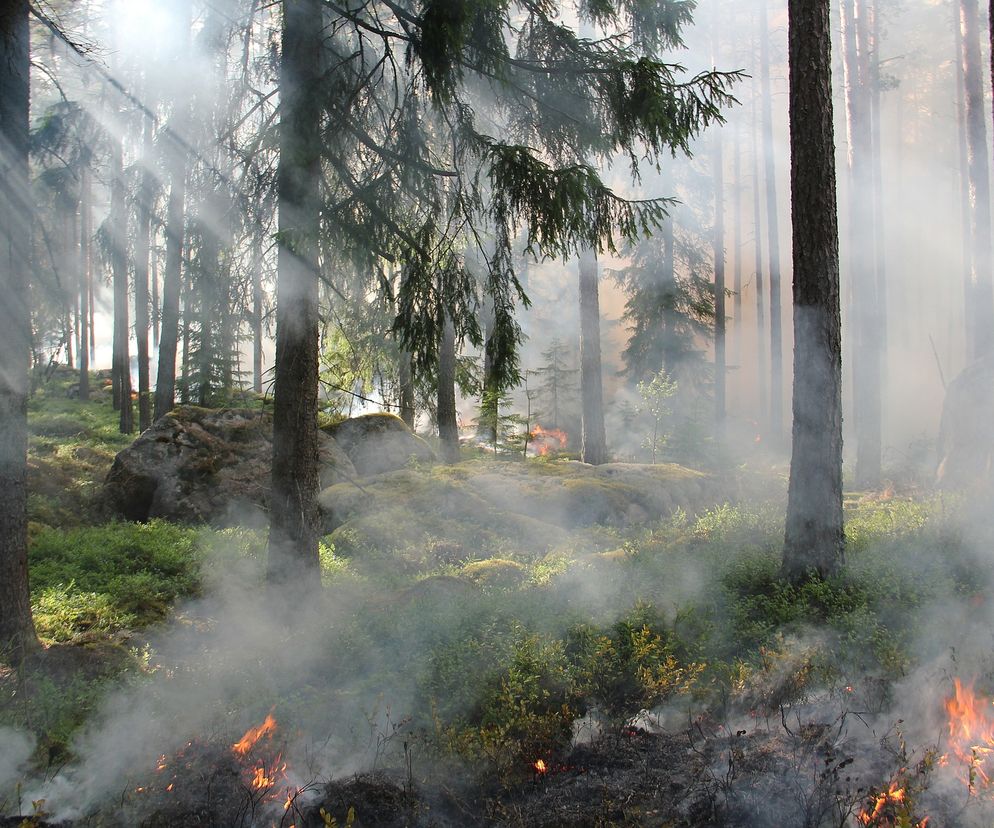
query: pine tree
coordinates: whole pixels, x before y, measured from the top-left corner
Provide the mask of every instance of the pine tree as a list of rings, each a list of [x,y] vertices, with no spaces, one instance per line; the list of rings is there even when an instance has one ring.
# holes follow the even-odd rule
[[[796,581],[815,573],[823,578],[837,572],[843,563],[841,367],[841,328],[839,282],[839,259],[831,69],[830,0],[789,0],[790,131],[795,353],[794,357],[793,434],[783,559],[783,574]]]
[[[17,663],[37,645],[31,611],[28,583],[26,489],[27,455],[27,404],[31,325],[29,301],[29,245],[32,209],[29,180],[29,5],[27,0],[12,0],[0,7],[0,139],[5,150],[0,157],[0,249],[0,293],[4,297],[0,305],[0,656]]]

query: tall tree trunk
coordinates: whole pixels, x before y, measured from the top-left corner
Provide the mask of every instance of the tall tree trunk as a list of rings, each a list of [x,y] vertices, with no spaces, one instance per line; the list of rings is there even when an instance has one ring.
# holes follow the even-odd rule
[[[662,312],[660,321],[662,348],[662,364],[660,368],[670,376],[675,374],[677,359],[676,352],[677,334],[675,327],[675,308],[677,292],[675,258],[675,225],[673,217],[670,213],[665,218],[660,229],[663,252],[660,280],[660,288]],[[671,163],[667,162],[663,166],[661,174],[661,191],[668,196],[674,192],[674,186]],[[558,428],[558,414],[556,424]]]
[[[210,217],[210,221],[199,221],[199,248],[197,260],[195,291],[197,302],[198,347],[194,356],[196,367],[194,373],[197,383],[197,404],[204,408],[213,404],[218,389],[214,386],[221,376],[214,376],[226,358],[220,346],[224,328],[227,323],[225,318],[219,240],[212,224],[219,219],[217,200],[209,196],[202,200],[200,211]]]
[[[0,656],[17,664],[37,643],[31,612],[28,582],[26,498],[28,372],[31,337],[31,317],[29,303],[29,258],[32,209],[29,178],[29,5],[27,0],[9,0],[0,10],[0,139],[5,150],[0,155],[0,294],[4,298],[0,303]]]
[[[446,314],[439,347],[438,366],[437,417],[440,451],[442,462],[451,464],[459,461],[459,440],[455,391],[456,369],[456,338],[454,324]]]
[[[977,358],[989,352],[994,344],[994,287],[992,283],[991,232],[991,215],[988,150],[985,118],[977,0],[960,0],[967,132],[967,138],[972,249],[970,304],[972,315],[973,342],[970,357]]]
[[[126,252],[127,232],[123,175],[122,143],[116,140],[112,145],[110,166],[111,186],[110,223],[113,296],[113,319],[112,372],[117,378],[117,391],[120,414],[119,428],[122,434],[134,432],[129,346],[128,273]]]
[[[974,341],[972,298],[972,250],[969,157],[967,145],[967,136],[965,106],[965,76],[962,56],[964,52],[963,47],[959,3],[954,1],[951,5],[953,16],[953,23],[955,55],[953,61],[956,68],[956,101],[961,223],[961,259],[964,308],[964,328],[967,356],[969,360]]]
[[[743,288],[742,279],[743,270],[742,263],[742,172],[741,121],[736,121],[733,130],[733,205],[732,209],[733,235],[732,244],[734,251],[732,280],[733,284],[732,347],[732,356],[733,364],[740,367],[742,363],[741,343],[742,335],[742,314],[743,310],[742,293]]]
[[[757,373],[758,418],[760,432],[765,431],[768,425],[767,356],[768,352],[765,317],[764,277],[763,262],[762,205],[760,175],[760,144],[759,140],[760,126],[756,107],[755,96],[753,96],[752,109],[753,201],[754,233],[754,270],[756,301]]]
[[[151,424],[149,360],[149,267],[151,232],[152,188],[151,173],[148,168],[152,161],[152,121],[147,119],[144,126],[142,159],[143,169],[140,176],[136,215],[137,222],[136,229],[134,274],[135,328],[138,369],[138,391],[139,431],[145,431]]]
[[[263,255],[262,210],[263,200],[260,194],[256,199],[256,218],[257,226],[254,230],[252,241],[252,335],[253,357],[253,389],[256,394],[262,394],[263,350],[263,291],[262,286],[263,264]]]
[[[481,321],[485,339],[483,366],[483,383],[480,412],[477,428],[477,438],[488,445],[496,447],[498,435],[497,428],[499,413],[500,396],[494,372],[494,364],[491,339],[494,325],[494,311],[492,299],[485,295],[482,304]]]
[[[724,156],[721,129],[716,127],[713,138],[712,155],[714,202],[713,254],[714,258],[715,319],[714,335],[715,373],[714,378],[715,428],[716,436],[721,438],[726,414],[726,323],[724,213]],[[716,68],[719,61],[719,37],[718,14],[714,18],[712,33],[712,45],[713,63]]]
[[[580,344],[581,419],[581,458],[583,462],[595,465],[607,462],[604,419],[600,335],[600,320],[598,286],[598,265],[595,251],[589,249],[582,252],[579,259]]]
[[[318,532],[318,433],[317,426],[319,320],[318,305],[318,247],[320,224],[321,97],[317,94],[322,72],[323,21],[321,0],[285,0],[280,71],[281,115],[279,130],[280,156],[278,171],[278,274],[271,516],[267,578],[271,583],[303,587],[319,581]]]
[[[151,293],[151,311],[152,341],[154,349],[158,349],[159,345],[160,296],[159,295],[159,265],[158,248],[155,242],[155,235],[153,232],[153,242],[150,263]]]
[[[176,362],[179,333],[185,215],[186,185],[188,154],[182,139],[186,134],[188,120],[188,102],[177,95],[169,127],[169,135],[166,149],[169,186],[165,228],[166,244],[160,316],[159,348],[153,418],[157,419],[174,408],[176,391]],[[185,45],[189,38],[192,11],[190,1],[186,0],[177,8],[178,36]],[[185,56],[186,46],[180,46],[180,60]]]
[[[402,420],[413,430],[415,424],[416,415],[415,408],[415,392],[412,367],[410,354],[401,348],[399,355],[399,413]]]
[[[79,252],[76,238],[77,216],[72,206],[67,206],[62,213],[62,269],[69,281],[64,287],[66,291],[65,316],[63,328],[66,351],[66,364],[70,369],[75,368],[73,344],[75,336],[75,320],[74,311],[78,302],[78,293],[79,275],[78,260]]]
[[[716,429],[719,436],[721,432],[726,413],[726,316],[724,226],[724,180],[722,143],[720,133],[714,135],[713,156],[714,195],[715,207],[713,244],[715,305],[714,341],[715,357],[714,396]]]
[[[181,317],[182,339],[180,365],[180,374],[178,386],[181,405],[186,405],[190,403],[190,391],[192,367],[191,362],[191,348],[192,320],[194,313],[192,295],[193,289],[190,271],[188,267],[182,286],[182,308]]]
[[[798,581],[814,572],[823,577],[835,574],[843,563],[841,366],[841,316],[839,286],[839,259],[831,72],[830,0],[788,0],[791,175],[791,194],[793,241],[794,349],[793,434],[783,559],[783,575]]]
[[[767,17],[767,0],[760,0],[760,62],[762,129],[763,136],[769,261],[771,371],[770,394],[770,427],[773,438],[779,442],[783,429],[783,366],[781,287],[781,268],[775,163],[776,159],[773,140],[771,84],[770,80],[769,29]]]
[[[78,251],[79,321],[79,329],[82,346],[78,349],[79,363],[79,399],[88,400],[90,395],[89,380],[89,350],[87,343],[89,336],[89,286],[92,281],[92,265],[91,242],[92,237],[91,218],[91,199],[92,179],[87,160],[80,171],[80,193],[78,222],[74,222],[78,236]]]
[[[856,4],[856,0],[842,0],[840,6],[844,47],[843,64],[845,79],[846,118],[848,137],[850,276],[853,285],[851,314],[854,334],[853,383],[856,442],[856,483],[862,487],[874,487],[879,483],[881,470],[881,401],[880,330],[873,221],[872,160],[872,141],[866,68],[869,64],[859,52],[867,46],[865,3]]]
[[[92,365],[96,359],[95,330],[96,330],[95,319],[95,309],[96,305],[95,300],[92,245],[92,221],[91,223],[91,237],[88,243],[90,260],[90,265],[87,271],[87,283],[89,334],[89,360]]]
[[[886,267],[885,221],[883,201],[883,180],[881,142],[882,124],[881,111],[880,48],[880,26],[877,0],[862,0],[867,13],[868,33],[867,61],[869,106],[870,112],[874,247],[876,252],[877,316],[879,327],[879,339],[881,386],[881,407],[887,396],[888,310],[888,297]]]

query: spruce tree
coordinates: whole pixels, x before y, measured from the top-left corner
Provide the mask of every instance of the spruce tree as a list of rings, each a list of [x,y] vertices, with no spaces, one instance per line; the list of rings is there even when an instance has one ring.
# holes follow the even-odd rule
[[[520,332],[514,310],[527,299],[513,267],[512,240],[521,226],[531,255],[566,257],[585,249],[611,252],[657,227],[667,211],[665,200],[629,201],[610,191],[589,161],[623,157],[635,172],[642,161],[689,150],[690,139],[720,115],[735,76],[711,72],[685,79],[679,67],[654,58],[654,47],[677,45],[693,5],[683,0],[587,5],[578,10],[602,27],[629,34],[586,40],[563,24],[559,11],[542,5],[442,0],[415,4],[375,2],[356,7],[312,0],[285,0],[281,85],[280,213],[273,514],[270,572],[316,568],[316,402],[317,282],[333,276],[345,260],[374,269],[380,259],[402,263],[404,272],[398,292],[395,328],[419,375],[438,370],[440,345],[467,341],[484,348],[477,313],[482,292],[490,298],[492,320],[486,347],[493,387],[501,391],[517,381]],[[466,265],[467,244],[486,263],[480,279]],[[319,263],[313,249],[318,235],[334,254]]]

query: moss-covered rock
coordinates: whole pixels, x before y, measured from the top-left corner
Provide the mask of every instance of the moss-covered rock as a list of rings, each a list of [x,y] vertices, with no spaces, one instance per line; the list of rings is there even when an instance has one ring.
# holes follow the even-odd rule
[[[432,464],[435,460],[434,452],[424,440],[413,433],[400,417],[387,413],[378,413],[360,416],[322,427],[323,431],[333,437],[349,457],[358,473],[363,476],[398,470],[410,465],[412,460],[417,463]]]
[[[209,409],[183,405],[158,420],[131,445],[116,456],[103,489],[113,511],[129,520],[143,521],[156,517],[191,523],[207,522],[219,524],[260,522],[268,506],[272,444],[272,415],[256,409]],[[319,446],[321,482],[325,486],[356,476],[354,467],[332,438],[321,433]]]

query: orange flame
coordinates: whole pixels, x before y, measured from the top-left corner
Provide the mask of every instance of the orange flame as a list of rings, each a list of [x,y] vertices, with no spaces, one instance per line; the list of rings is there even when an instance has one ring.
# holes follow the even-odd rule
[[[282,780],[286,778],[287,763],[282,762],[282,754],[278,754],[270,767],[268,769],[265,764],[261,763],[253,769],[252,776],[249,785],[256,790],[267,791],[274,787]]]
[[[896,782],[892,782],[886,792],[881,791],[875,798],[872,811],[862,810],[858,816],[858,820],[863,826],[868,826],[876,822],[883,814],[888,805],[900,805],[904,800],[905,796],[905,792],[904,788],[898,788]]]
[[[536,441],[536,451],[539,456],[547,456],[550,452],[564,449],[567,445],[568,441],[568,437],[567,433],[559,429],[545,429],[537,424],[531,432],[532,439]]]
[[[990,699],[975,694],[972,683],[964,685],[959,678],[954,678],[954,694],[945,700],[945,708],[949,718],[948,725],[952,753],[968,768],[966,782],[972,794],[979,787],[989,787],[991,779],[986,764],[994,750],[994,708]]]
[[[539,759],[533,763],[533,767],[538,774],[545,774],[548,769],[546,764],[543,759]]]
[[[249,729],[239,741],[232,746],[232,750],[238,755],[244,756],[254,747],[263,736],[271,736],[274,732],[276,728],[276,723],[271,710],[262,723]]]

